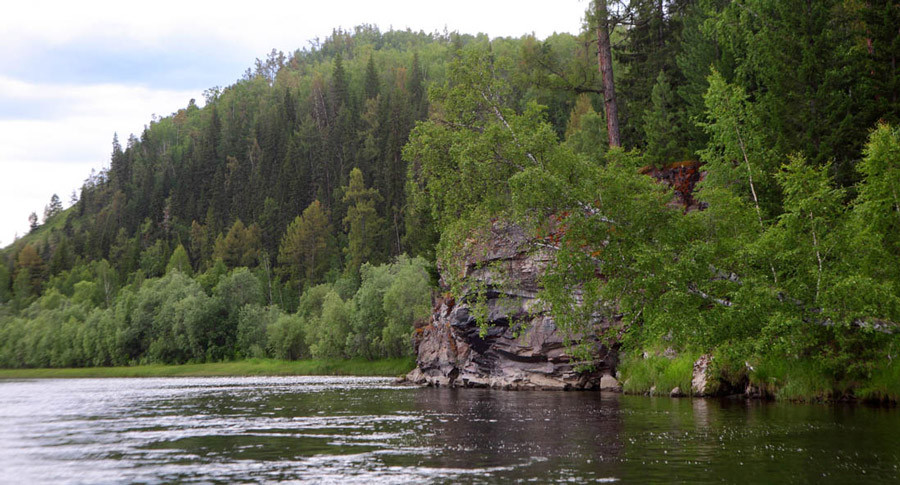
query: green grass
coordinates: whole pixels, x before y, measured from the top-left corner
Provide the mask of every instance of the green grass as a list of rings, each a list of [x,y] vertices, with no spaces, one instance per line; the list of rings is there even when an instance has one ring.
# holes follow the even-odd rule
[[[23,378],[76,378],[99,377],[189,377],[234,376],[281,376],[304,375],[398,376],[407,373],[415,367],[415,360],[411,357],[368,361],[363,359],[337,360],[313,360],[287,361],[268,359],[253,359],[229,362],[175,365],[145,365],[118,367],[10,369],[0,369],[0,379]]]
[[[780,400],[808,402],[813,401],[829,401],[848,394],[849,386],[845,383],[837,382],[832,373],[814,361],[801,359],[771,358],[757,361],[753,363],[753,368],[748,374],[750,384],[756,387],[765,395]]]
[[[652,356],[645,359],[640,356],[629,356],[623,359],[619,368],[622,374],[623,389],[624,393],[642,394],[650,392],[651,388],[656,387],[654,395],[668,395],[676,387],[680,388],[681,392],[686,395],[690,394],[693,364],[697,356],[692,354],[681,354],[672,359],[662,356]]]
[[[872,401],[886,401],[895,403],[900,401],[900,364],[892,363],[873,372],[870,378],[861,384],[856,392],[856,396],[862,399]]]

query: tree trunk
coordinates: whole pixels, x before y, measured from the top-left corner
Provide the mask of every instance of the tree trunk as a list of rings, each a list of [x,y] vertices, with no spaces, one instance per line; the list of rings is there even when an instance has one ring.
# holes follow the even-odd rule
[[[613,76],[612,58],[609,35],[609,14],[606,0],[595,0],[597,22],[598,56],[599,70],[602,78],[609,144],[612,147],[621,147],[618,120],[618,111]]]

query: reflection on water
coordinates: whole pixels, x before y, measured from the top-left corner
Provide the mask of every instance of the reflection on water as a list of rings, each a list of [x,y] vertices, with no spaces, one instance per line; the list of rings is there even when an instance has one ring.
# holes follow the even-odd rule
[[[420,389],[394,386],[389,379],[312,377],[285,378],[193,378],[0,381],[0,483],[239,482],[303,481],[352,483],[609,482],[627,483],[720,481],[735,483],[900,481],[900,411],[854,406],[795,405],[754,402],[633,397],[597,393],[513,392],[466,389]]]

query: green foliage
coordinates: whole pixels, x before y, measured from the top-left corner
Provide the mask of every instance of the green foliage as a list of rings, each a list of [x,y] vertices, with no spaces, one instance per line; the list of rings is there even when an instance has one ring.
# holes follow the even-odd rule
[[[623,391],[629,393],[649,394],[667,396],[674,388],[679,388],[682,394],[690,395],[692,391],[691,383],[694,360],[699,356],[688,353],[683,353],[672,358],[664,356],[649,356],[645,358],[639,355],[627,355],[622,361],[619,368],[623,384]]]
[[[186,250],[180,243],[173,252],[166,267],[166,272],[179,271],[191,277],[193,271]]]
[[[843,192],[833,188],[829,174],[830,164],[820,168],[811,166],[803,158],[795,157],[775,175],[784,197],[783,210],[775,227],[769,229],[760,242],[771,252],[771,258],[782,279],[791,284],[789,291],[793,298],[798,298],[818,306],[821,293],[834,284],[827,278],[833,274],[832,268],[837,250],[843,249],[840,232],[831,230],[838,224],[843,211]]]
[[[685,128],[681,124],[679,113],[675,111],[678,107],[677,99],[667,76],[664,71],[660,71],[651,94],[651,106],[643,113],[643,127],[646,144],[646,159],[650,163],[659,167],[669,162],[681,161],[687,154],[680,136]]]
[[[147,280],[134,295],[131,303],[120,298],[118,311],[126,311],[122,304],[134,304],[123,337],[123,351],[129,360],[143,360],[148,362],[181,363],[190,361],[217,360],[227,357],[233,344],[234,331],[219,323],[217,317],[223,306],[217,299],[209,297],[197,283],[181,273],[173,272],[159,279]]]
[[[197,280],[203,288],[208,294],[211,294],[213,290],[219,283],[222,278],[228,273],[228,269],[221,259],[217,259],[213,265],[203,273],[197,276]]]
[[[840,389],[842,383],[836,382],[834,374],[822,365],[809,359],[784,358],[768,358],[755,363],[749,373],[749,380],[760,392],[778,399],[796,401],[806,401],[827,400],[840,395],[846,389]]]
[[[414,322],[427,317],[431,310],[431,301],[430,278],[426,270],[426,262],[421,258],[409,259],[402,256],[390,267],[394,272],[394,277],[389,287],[385,291],[383,299],[383,309],[386,315],[384,327],[381,334],[381,357],[390,357],[408,355],[411,351],[411,337]]]
[[[608,147],[608,137],[605,117],[595,111],[588,96],[581,95],[573,109],[566,129],[565,138],[567,145],[575,152],[585,156],[594,161],[604,160],[604,155]]]
[[[246,268],[237,268],[228,275],[220,279],[214,290],[214,295],[221,300],[229,314],[236,313],[238,309],[246,305],[251,304],[261,305],[264,301],[261,284],[257,278]]]
[[[159,238],[154,244],[144,249],[140,256],[140,267],[147,276],[152,277],[157,277],[165,274],[166,264],[168,257],[168,250],[164,241]]]
[[[16,270],[14,282],[15,294],[21,298],[26,299],[29,297],[38,295],[40,291],[43,277],[46,270],[44,261],[35,248],[35,247],[29,244],[24,246],[19,252],[17,257],[15,266]]]
[[[266,350],[268,343],[267,329],[279,316],[280,312],[276,307],[266,308],[256,304],[246,304],[241,307],[237,314],[236,341],[237,352],[244,357],[261,358],[266,356]]]
[[[216,239],[211,257],[222,260],[229,268],[241,266],[249,267],[256,264],[259,254],[261,242],[261,237],[259,228],[256,224],[246,227],[239,218],[232,226],[224,238],[220,234]]]
[[[283,359],[294,360],[304,358],[310,358],[305,336],[305,321],[300,315],[288,315],[280,314],[266,326],[267,347],[270,355],[276,358]]]
[[[311,203],[304,211],[302,215],[296,217],[286,231],[281,240],[278,259],[282,269],[287,275],[298,279],[308,285],[312,285],[320,282],[330,262],[331,229],[328,212],[324,210],[318,200]]]
[[[778,156],[773,152],[764,136],[765,131],[761,121],[756,116],[745,91],[739,86],[727,83],[720,73],[714,71],[709,78],[709,88],[704,98],[708,122],[704,126],[710,138],[707,148],[701,152],[701,160],[707,164],[708,170],[707,185],[730,189],[753,203],[759,214],[760,223],[778,211],[779,197],[772,177],[777,166]]]
[[[430,283],[424,259],[402,256],[393,263],[379,266],[364,265],[361,269],[361,285],[353,298],[354,310],[352,325],[352,332],[347,341],[347,350],[349,354],[363,356],[368,358],[401,356],[409,354],[414,321],[422,318],[429,314],[431,307]]]
[[[852,207],[852,221],[853,245],[863,250],[855,251],[858,259],[854,262],[864,275],[882,281],[900,282],[900,127],[892,127],[881,123],[871,134],[864,152],[865,156],[857,168],[863,177],[858,187],[858,196]]]
[[[861,398],[869,400],[900,402],[900,366],[891,360],[887,364],[880,366],[860,389],[855,393]]]
[[[375,205],[381,199],[376,189],[365,188],[362,173],[358,168],[354,168],[350,173],[349,185],[343,188],[344,195],[342,201],[348,206],[346,215],[343,220],[344,227],[347,231],[348,244],[345,250],[347,257],[346,267],[349,272],[356,273],[363,262],[368,261],[376,256],[377,245],[382,235],[384,221],[378,215]]]
[[[351,319],[353,308],[351,303],[343,301],[336,291],[331,290],[323,297],[321,305],[321,313],[309,315],[307,323],[305,339],[309,347],[311,356],[316,359],[325,358],[343,358],[348,356],[345,350],[347,340],[350,334],[351,326]]]
[[[10,271],[5,262],[0,261],[0,305],[3,305],[10,300],[12,295],[11,290],[11,278]]]

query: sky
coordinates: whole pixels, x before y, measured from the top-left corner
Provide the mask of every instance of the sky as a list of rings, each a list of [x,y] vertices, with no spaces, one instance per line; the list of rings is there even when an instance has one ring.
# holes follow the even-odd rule
[[[190,99],[202,100],[204,89],[233,84],[257,58],[263,58],[274,48],[288,53],[309,46],[314,39],[324,39],[336,28],[350,29],[361,24],[376,24],[381,30],[398,29],[431,32],[485,33],[492,37],[535,35],[542,39],[555,32],[579,32],[588,0],[557,0],[355,1],[253,1],[234,7],[222,1],[160,0],[152,2],[32,0],[6,3],[0,16],[0,248],[28,232],[28,215],[35,211],[39,217],[55,192],[68,208],[71,195],[92,172],[108,166],[114,132],[124,144],[130,133],[138,135],[154,116],[166,116],[187,105]]]

